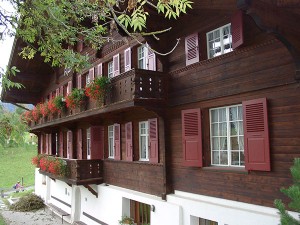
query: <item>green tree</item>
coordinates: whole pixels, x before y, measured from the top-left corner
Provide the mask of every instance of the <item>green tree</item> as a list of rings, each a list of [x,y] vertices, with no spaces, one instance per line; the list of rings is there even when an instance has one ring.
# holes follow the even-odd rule
[[[290,209],[296,212],[300,213],[300,158],[295,158],[294,163],[290,170],[291,172],[294,184],[288,188],[282,188],[281,191],[282,192],[291,199],[291,201],[288,205]],[[277,209],[279,210],[281,225],[300,225],[300,220],[293,217],[288,213],[283,202],[280,200],[276,199],[274,203]]]
[[[115,39],[112,33],[113,30],[121,29],[129,36],[137,40],[140,35],[151,35],[158,40],[157,35],[163,32],[166,32],[172,28],[168,27],[162,30],[147,30],[147,23],[154,14],[160,14],[167,19],[176,19],[182,14],[186,13],[188,9],[192,7],[192,1],[188,0],[72,0],[10,0],[2,0],[2,2],[10,2],[14,8],[14,12],[9,12],[0,6],[0,40],[8,36],[16,36],[22,38],[27,45],[21,50],[20,55],[26,59],[31,59],[38,53],[44,57],[44,61],[55,67],[63,67],[69,70],[80,71],[88,66],[88,56],[82,55],[74,50],[77,42],[83,42],[91,47],[95,49],[100,49],[105,43],[121,41]],[[149,11],[157,11],[151,15]],[[9,76],[4,76],[5,80],[9,79]]]

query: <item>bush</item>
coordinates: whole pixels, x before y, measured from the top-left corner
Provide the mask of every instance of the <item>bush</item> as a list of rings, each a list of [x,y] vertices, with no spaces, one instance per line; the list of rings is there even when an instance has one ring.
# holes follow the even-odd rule
[[[20,198],[19,201],[13,204],[9,207],[10,210],[23,212],[34,211],[42,208],[46,205],[44,205],[44,201],[38,196],[34,194],[30,194],[26,196]]]

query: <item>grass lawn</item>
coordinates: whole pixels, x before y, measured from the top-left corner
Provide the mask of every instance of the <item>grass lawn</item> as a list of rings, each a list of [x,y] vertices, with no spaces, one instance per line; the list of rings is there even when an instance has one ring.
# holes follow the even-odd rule
[[[0,215],[0,225],[6,225],[6,224],[1,214]]]
[[[37,154],[37,146],[30,146],[28,147],[8,148],[4,149],[0,148],[0,189],[2,188],[7,189],[11,189],[12,187],[19,179],[20,182],[23,176],[24,186],[29,186],[34,185],[34,175],[35,167],[31,163],[31,158]]]

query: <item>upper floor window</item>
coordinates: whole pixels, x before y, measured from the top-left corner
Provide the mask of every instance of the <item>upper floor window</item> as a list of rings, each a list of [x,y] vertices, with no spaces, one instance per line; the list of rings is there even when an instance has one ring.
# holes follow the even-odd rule
[[[148,149],[149,143],[148,122],[149,121],[141,121],[143,122],[139,122],[139,142],[140,156],[140,160],[143,161],[148,161],[149,159],[149,151]]]
[[[147,65],[146,58],[146,51],[147,49],[145,45],[143,45],[139,47],[138,50],[138,68],[141,69],[146,69]]]
[[[207,44],[208,58],[212,58],[221,55],[232,51],[232,42],[231,27],[231,23],[226,25],[207,33]]]
[[[111,78],[113,77],[113,61],[109,61],[111,62],[108,62],[108,77]]]
[[[112,126],[108,126],[108,157],[110,158],[114,158],[114,125],[110,125]]]
[[[91,159],[91,130],[89,127],[87,130],[87,159]]]
[[[233,106],[210,109],[210,117],[211,157],[211,164],[219,166],[244,166],[244,139],[243,120],[243,116],[242,105],[237,105]]]

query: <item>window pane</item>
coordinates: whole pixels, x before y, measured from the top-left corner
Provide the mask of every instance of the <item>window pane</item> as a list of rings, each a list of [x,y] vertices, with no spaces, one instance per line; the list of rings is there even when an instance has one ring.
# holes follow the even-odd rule
[[[226,109],[224,108],[220,109],[219,110],[219,122],[225,122],[226,120]]]
[[[219,128],[220,126],[220,136],[227,136],[227,124],[225,121],[224,123],[220,123]]]
[[[217,122],[218,122],[218,111],[216,110],[211,110],[211,121],[212,123]]]
[[[208,35],[208,39],[209,41],[213,40],[213,33],[211,31]]]
[[[231,122],[230,125],[230,129],[231,127],[230,132],[232,136],[234,135],[237,135],[238,133],[238,123],[236,122]]]
[[[238,109],[238,120],[243,120],[243,117],[242,106],[239,106]]]
[[[240,162],[241,160],[240,165],[243,166],[244,166],[244,152],[242,152],[244,151],[240,152]]]
[[[239,152],[238,151],[236,152],[231,152],[231,165],[239,165]]]
[[[243,124],[242,120],[241,122],[238,122],[238,134],[240,135],[244,135]]]
[[[229,109],[229,120],[232,121],[236,121],[237,119],[237,112],[238,114],[237,109],[236,107],[232,107],[230,108]]]
[[[219,150],[220,149],[219,144],[219,138],[212,138],[212,143],[213,141],[212,145],[213,143],[212,148],[214,150]]]
[[[220,154],[220,164],[223,165],[228,165],[228,152],[226,151],[221,151]]]
[[[215,39],[220,37],[220,30],[216,30],[215,32],[214,30],[214,37]]]
[[[212,136],[218,136],[219,135],[218,124],[212,124]]]
[[[230,141],[231,139],[231,150],[239,150],[238,142],[238,138],[236,137],[231,137]]]
[[[213,164],[219,164],[219,151],[213,151],[212,154]]]
[[[220,138],[220,149],[223,150],[228,150],[227,145],[227,138],[222,138],[224,137]]]
[[[146,141],[146,137],[142,136],[141,137],[141,159],[146,159],[147,145]]]
[[[239,137],[239,150],[244,150],[244,137],[242,136],[243,137]]]

